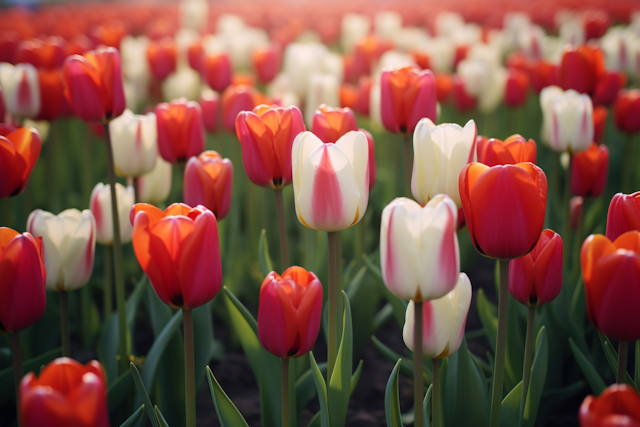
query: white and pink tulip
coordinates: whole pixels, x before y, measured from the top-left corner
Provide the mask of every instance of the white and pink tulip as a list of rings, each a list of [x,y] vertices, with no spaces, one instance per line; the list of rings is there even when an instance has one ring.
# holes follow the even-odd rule
[[[97,229],[97,242],[104,245],[112,245],[114,240],[113,221],[111,202],[110,185],[105,185],[99,182],[93,189],[90,200],[90,208],[95,218]],[[135,202],[135,195],[133,186],[126,187],[116,182],[116,195],[119,220],[121,243],[127,243],[131,241],[132,235],[132,225],[130,221],[130,212]]]

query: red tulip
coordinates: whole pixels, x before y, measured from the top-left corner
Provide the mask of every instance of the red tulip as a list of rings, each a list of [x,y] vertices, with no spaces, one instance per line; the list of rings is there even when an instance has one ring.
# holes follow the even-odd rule
[[[193,43],[188,47],[187,52],[187,56],[190,67],[196,71],[201,72],[204,58],[204,48],[202,45],[201,41],[196,41],[198,42]]]
[[[39,378],[32,372],[28,373],[22,380],[20,384],[20,410],[23,427],[109,427],[106,379],[101,365],[95,360],[83,365],[69,358],[63,357],[55,360],[47,365],[40,373]]]
[[[477,99],[471,95],[467,92],[463,81],[457,74],[453,78],[453,86],[454,104],[458,110],[458,111],[463,112],[470,111],[476,107]]]
[[[20,194],[25,189],[31,174],[39,156],[42,144],[40,136],[35,129],[22,127],[16,129],[10,126],[4,126],[0,131],[0,199],[14,196]]]
[[[98,25],[92,28],[90,36],[96,46],[103,45],[119,49],[122,38],[127,34],[127,30],[125,26],[121,21],[113,20],[100,25]]]
[[[634,388],[625,384],[613,384],[608,387],[597,397],[590,395],[586,397],[581,405],[579,412],[580,427],[636,427],[640,426],[640,397]]]
[[[315,274],[300,267],[295,266],[287,269],[281,276],[274,272],[269,273],[261,285],[258,317],[258,334],[260,342],[265,349],[275,355],[282,358],[298,357],[308,353],[316,342],[320,327],[322,310],[322,286],[318,278]]]
[[[236,134],[242,146],[243,166],[250,180],[256,185],[278,189],[292,183],[292,171],[291,154],[293,141],[298,134],[306,130],[300,110],[296,106],[275,108],[264,105],[260,105],[251,111],[243,111],[238,114],[236,120]]]
[[[368,146],[368,156],[369,186],[369,190],[374,186],[376,178],[376,167],[375,150],[375,146],[373,137],[370,132],[364,129],[358,129],[364,133],[367,138]]]
[[[564,51],[559,69],[560,86],[565,90],[573,89],[581,93],[589,94],[593,92],[599,80],[604,75],[604,58],[602,52],[597,48],[583,45],[576,48],[569,46]]]
[[[573,196],[570,200],[570,226],[572,230],[577,230],[579,224],[582,219],[584,211],[584,198],[580,196]]]
[[[40,91],[40,110],[35,120],[46,120],[50,121],[54,120],[60,116],[67,102],[64,95],[64,86],[62,72],[59,70],[52,70],[40,69],[38,72]]]
[[[606,71],[604,75],[599,80],[594,90],[592,98],[594,105],[603,105],[608,106],[614,103],[618,95],[619,91],[625,87],[627,80],[625,73],[614,71]]]
[[[324,143],[336,142],[341,137],[349,131],[357,131],[358,128],[355,116],[351,109],[347,108],[332,108],[322,104],[316,111],[313,117],[312,132]]]
[[[531,139],[527,141],[521,135],[516,134],[509,137],[504,142],[494,138],[488,139],[482,136],[477,137],[477,152],[478,162],[482,163],[490,167],[492,166],[522,163],[527,162],[536,163],[537,151],[537,147],[535,141]]]
[[[67,58],[63,66],[64,87],[65,95],[73,111],[81,120],[89,122],[104,122],[119,116],[124,110],[126,105],[124,95],[120,56],[117,50],[110,47],[87,52],[84,56],[74,55]]]
[[[547,180],[543,170],[532,163],[519,163],[515,165],[500,165],[489,167],[481,163],[471,163],[464,167],[460,175],[459,182],[460,195],[466,221],[471,239],[475,247],[482,255],[503,260],[508,260],[524,256],[534,248],[541,234],[545,216],[547,197]]]
[[[219,54],[208,55],[204,56],[202,60],[201,71],[203,79],[211,88],[219,92],[223,91],[232,83],[232,72],[231,63],[229,57],[226,53],[217,53]]]
[[[0,332],[5,333],[19,332],[36,323],[44,313],[46,302],[46,294],[45,290],[46,274],[44,263],[42,238],[35,238],[29,233],[21,234],[9,228],[0,227]]]
[[[584,197],[597,197],[601,195],[605,188],[607,180],[609,157],[609,151],[606,145],[599,145],[592,143],[588,149],[579,153],[574,155],[571,164],[571,189],[573,194]]]
[[[383,71],[381,77],[381,114],[383,125],[388,131],[405,135],[411,135],[421,118],[428,118],[436,122],[436,90],[435,77],[430,70],[419,71],[412,66]]]
[[[16,52],[16,63],[29,63],[38,68],[56,69],[61,67],[66,57],[65,48],[65,41],[57,37],[50,37],[45,40],[35,39],[23,41],[18,45]]]
[[[171,307],[193,309],[209,302],[219,291],[222,281],[222,271],[216,218],[211,211],[202,206],[192,208],[185,204],[172,204],[164,212],[151,205],[138,203],[131,209],[131,221],[133,225],[133,247],[139,264],[147,275],[159,298]]]
[[[205,137],[201,109],[198,103],[181,98],[167,103],[157,104],[155,111],[157,119],[158,141],[159,153],[165,161],[172,163],[182,163],[191,157],[199,155],[205,149]]]
[[[632,194],[628,194],[618,193],[614,195],[610,203],[607,217],[606,236],[611,240],[615,240],[621,235],[629,231],[640,231],[640,191]]]
[[[67,43],[65,47],[65,57],[72,55],[82,55],[89,51],[94,47],[90,39],[84,35],[78,35]]]
[[[196,206],[201,205],[212,211],[218,220],[222,219],[228,214],[231,203],[231,199],[233,178],[233,165],[229,159],[224,159],[215,151],[205,151],[197,157],[191,157],[188,162],[185,169],[183,193],[185,203],[190,206]]]
[[[587,10],[582,13],[582,18],[585,30],[585,35],[587,40],[594,39],[598,39],[604,35],[610,25],[610,19],[606,11],[600,10]]]
[[[545,304],[552,301],[559,295],[562,285],[563,253],[563,242],[560,235],[546,228],[542,233],[534,249],[528,254],[522,257],[511,260],[509,266],[509,291],[516,300],[523,304],[533,307]]]
[[[362,76],[358,82],[358,94],[355,109],[358,112],[365,115],[369,115],[370,111],[370,96],[372,85],[372,79],[368,76]]]
[[[604,133],[608,111],[606,107],[600,105],[594,107],[593,112],[594,139],[595,142],[599,144],[602,143],[602,138]]]
[[[176,70],[177,54],[177,48],[171,37],[166,37],[158,41],[151,41],[147,48],[147,58],[153,77],[159,80],[163,80]]]
[[[637,308],[640,303],[640,231],[630,231],[621,235],[613,241],[600,234],[588,236],[581,249],[581,264],[585,290],[587,312],[590,320],[594,327],[611,339],[621,341],[634,341],[640,339],[640,312]]]
[[[454,87],[453,79],[450,75],[442,73],[435,74],[436,84],[436,95],[438,102],[443,103],[447,101],[450,97]]]
[[[258,106],[266,103],[263,96],[252,86],[242,85],[232,85],[226,89],[222,96],[222,123],[225,129],[232,132],[236,129],[236,119],[239,113],[246,111],[251,111]]]
[[[0,62],[5,62],[16,65],[16,53],[18,45],[21,40],[21,36],[17,32],[9,30],[5,30],[0,33]]]
[[[635,89],[631,90],[621,90],[614,106],[614,117],[616,127],[621,131],[629,134],[633,134],[640,131],[640,89]]]
[[[219,96],[218,93],[212,90],[204,90],[201,95],[199,102],[202,112],[203,123],[206,131],[213,134],[217,129]]]
[[[7,121],[7,116],[6,118],[7,113],[6,109],[2,95],[2,88],[0,85],[0,123],[3,123]]]
[[[504,98],[506,105],[510,107],[517,107],[522,105],[525,103],[528,91],[529,83],[529,78],[525,72],[512,68],[508,69],[508,75],[506,83]]]
[[[260,82],[263,83],[269,83],[274,79],[280,70],[281,66],[282,54],[280,46],[274,43],[269,45],[269,46],[257,48],[252,52],[252,58],[253,66]]]
[[[539,60],[532,64],[529,70],[530,83],[535,92],[539,94],[543,88],[554,85],[556,86],[560,86],[560,81],[559,68],[557,65],[541,60]]]

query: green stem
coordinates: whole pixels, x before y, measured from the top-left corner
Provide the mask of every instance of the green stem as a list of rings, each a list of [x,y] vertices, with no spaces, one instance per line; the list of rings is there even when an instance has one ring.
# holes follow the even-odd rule
[[[433,370],[433,376],[432,401],[433,427],[440,427],[441,416],[440,413],[440,385],[439,372],[441,363],[441,359],[436,358],[432,360]],[[414,424],[418,426],[422,424]],[[418,412],[422,412],[421,410]]]
[[[68,294],[65,290],[61,292],[59,292],[60,300],[60,312],[61,330],[62,352],[63,357],[71,357],[70,342],[69,317],[68,308]]]
[[[531,367],[533,352],[534,323],[535,317],[535,307],[528,307],[528,318],[527,325],[523,371],[522,389],[521,393],[520,412],[520,425],[523,424],[524,413],[531,374]]]
[[[281,358],[281,390],[282,394],[281,398],[282,420],[282,427],[290,427],[289,398],[289,358]]]
[[[23,376],[23,371],[21,351],[20,343],[19,332],[9,333],[12,357],[14,377],[14,382],[16,399],[17,413],[18,426],[21,426],[20,414],[19,393],[19,388],[21,380]]]
[[[571,170],[573,159],[571,153],[569,163],[569,164],[565,172],[565,185],[563,203],[564,215],[562,240],[567,243],[564,248],[564,265],[565,271],[568,271],[569,263],[571,259],[571,244],[572,242],[571,237],[570,214],[571,184]]]
[[[103,247],[105,252],[104,277],[103,304],[104,304],[104,319],[106,320],[111,313],[113,309],[113,248],[110,244]]]
[[[423,427],[423,412],[422,408],[424,383],[422,370],[423,362],[423,302],[414,301],[414,319],[413,342],[414,374],[414,415],[415,419],[414,426],[419,427]],[[433,407],[434,427],[437,427],[436,423],[436,409]],[[435,395],[436,393],[434,383],[433,397],[434,395],[434,406],[436,401]],[[434,362],[434,382],[435,380],[435,360]]]
[[[573,245],[573,251],[572,255],[571,268],[572,276],[571,285],[575,284],[579,277],[581,271],[580,260],[580,253],[583,239],[582,241],[584,226],[584,216],[587,209],[587,200],[584,200],[583,205],[582,212],[578,218],[575,233]]]
[[[191,309],[183,308],[184,347],[185,361],[185,390],[186,412],[186,427],[196,427],[196,396],[195,377],[194,354],[193,318]]]
[[[84,132],[80,136],[80,140],[82,141],[83,149],[83,163],[82,167],[83,181],[82,185],[83,193],[83,199],[85,203],[89,203],[92,190],[92,186],[94,182],[93,177],[93,165],[92,144],[93,140],[91,137],[89,127],[82,123],[84,127]]]
[[[412,198],[411,184],[412,168],[413,168],[412,161],[412,137],[410,136],[403,137],[404,153],[404,178],[405,194],[407,198]]]
[[[104,127],[109,179],[111,198],[111,204],[113,227],[113,261],[115,277],[116,303],[118,313],[119,335],[119,348],[120,372],[123,373],[129,368],[128,353],[128,329],[126,321],[125,292],[122,264],[122,249],[120,231],[119,217],[116,192],[116,178],[113,151],[108,123],[104,123]]]
[[[338,291],[337,268],[337,232],[328,232],[328,258],[329,280],[328,302],[329,306],[328,311],[328,336],[327,373],[327,382],[330,381],[336,361],[337,353],[337,322],[338,312],[337,307]]]
[[[278,224],[280,240],[281,260],[281,267],[283,273],[290,265],[289,256],[289,252],[287,234],[285,216],[285,212],[282,191],[280,187],[279,189],[275,189],[276,205],[278,220]]]
[[[365,241],[365,218],[362,218],[356,225],[356,237],[355,246],[356,244],[355,253],[355,258],[358,259],[362,254],[366,254]]]
[[[628,348],[629,342],[625,341],[619,341],[618,352],[617,382],[618,383],[623,385],[626,381],[627,366],[628,352]]]
[[[490,422],[490,427],[500,427],[500,415],[503,390],[504,370],[506,348],[507,320],[509,268],[509,260],[500,260],[500,278],[499,293],[498,326],[494,370]]]

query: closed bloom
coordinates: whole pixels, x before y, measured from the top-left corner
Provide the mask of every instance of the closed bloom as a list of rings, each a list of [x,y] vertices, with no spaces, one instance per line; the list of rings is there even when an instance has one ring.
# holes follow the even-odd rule
[[[412,299],[418,302],[440,298],[449,293],[456,285],[460,271],[459,249],[457,235],[457,208],[452,199],[445,195],[438,195],[422,207],[417,203],[407,198],[397,198],[384,208],[382,215],[380,237],[380,253],[382,272],[385,284],[393,294],[406,300]]]
[[[475,108],[477,104],[477,100],[474,96],[470,95],[466,89],[464,81],[457,74],[453,78],[453,101],[455,106],[458,111],[463,112],[469,111]]]
[[[61,67],[66,57],[65,50],[65,40],[59,37],[49,37],[43,40],[39,39],[24,40],[18,45],[15,53],[16,57],[15,59],[16,63],[28,63],[33,65],[38,68],[56,69]]]
[[[588,149],[574,156],[571,163],[571,190],[574,195],[585,197],[597,197],[601,195],[605,188],[607,179],[609,160],[609,151],[606,145],[597,145],[594,141]]]
[[[214,90],[221,92],[225,90],[231,83],[232,79],[232,72],[231,63],[228,55],[223,52],[204,56],[202,60],[201,71],[203,80]]]
[[[564,91],[556,86],[550,86],[541,91],[540,100],[543,116],[543,124],[542,135],[550,147],[556,151],[563,152],[576,153],[587,149],[593,140],[593,109],[592,102],[588,95],[580,94],[573,90]]]
[[[506,105],[512,107],[517,107],[522,105],[526,102],[529,85],[529,78],[525,72],[512,68],[508,70],[505,90],[504,93],[504,100]]]
[[[63,73],[65,88],[65,95],[73,111],[81,120],[89,122],[102,122],[110,120],[122,114],[126,106],[123,84],[119,51],[112,47],[86,52],[83,56],[77,55],[70,56],[66,59],[63,69]]]
[[[584,198],[580,196],[573,196],[570,200],[570,225],[572,230],[576,230],[579,224],[582,220],[584,208]]]
[[[596,143],[601,144],[606,124],[606,120],[608,115],[608,111],[606,107],[600,105],[595,107],[593,111],[594,136],[594,140]]]
[[[597,397],[590,395],[585,398],[581,405],[579,412],[580,427],[631,427],[640,425],[640,397],[634,388],[625,384],[613,384],[608,387]]]
[[[154,169],[149,173],[139,177],[136,188],[139,202],[148,203],[156,205],[163,203],[168,197],[170,193],[172,180],[172,165],[158,156]]]
[[[109,123],[110,132],[113,146],[115,167],[118,175],[126,177],[137,177],[150,172],[154,168],[157,156],[157,132],[156,115],[152,113],[141,115],[134,114],[128,109],[123,114]]]
[[[38,377],[32,372],[28,373],[22,380],[20,384],[20,410],[23,427],[60,427],[64,426],[83,427],[109,427],[107,400],[107,389],[105,375],[101,365],[96,361],[92,361],[85,365],[63,356],[46,365]]]
[[[64,94],[64,86],[62,78],[62,73],[60,69],[51,70],[43,69],[38,69],[38,76],[40,99],[40,109],[35,119],[53,121],[61,115],[71,111]]]
[[[606,236],[613,241],[626,232],[635,230],[640,232],[640,192],[636,192],[631,194],[618,193],[614,195],[610,203],[607,217]]]
[[[578,47],[567,46],[563,54],[559,69],[560,85],[564,90],[572,89],[583,94],[589,94],[593,92],[599,80],[604,74],[604,56],[600,48],[583,45]]]
[[[0,131],[0,199],[14,196],[20,194],[25,189],[31,174],[40,154],[42,142],[39,134],[35,129],[23,127],[17,129],[9,126],[4,126]]]
[[[282,54],[280,46],[277,44],[271,44],[267,46],[258,47],[252,51],[252,62],[260,83],[268,83],[272,81],[280,71],[282,58]]]
[[[600,234],[588,236],[581,249],[581,264],[585,290],[587,313],[593,326],[611,339],[621,341],[634,341],[640,339],[640,314],[637,309],[640,299],[640,283],[638,279],[640,275],[640,231],[630,231],[621,235],[613,241]]]
[[[80,211],[76,209],[68,209],[57,215],[38,209],[31,213],[27,221],[27,230],[35,237],[41,237],[44,245],[44,263],[47,273],[46,286],[48,290],[59,291],[69,291],[77,289],[83,286],[89,281],[93,269],[97,228],[94,216],[90,210]]]
[[[619,91],[626,86],[627,78],[624,73],[615,71],[606,71],[604,75],[599,80],[595,88],[592,96],[593,104],[596,105],[603,105],[608,106],[614,103],[617,98]]]
[[[490,167],[481,163],[471,163],[464,168],[460,174],[459,183],[460,195],[466,221],[471,239],[477,251],[488,257],[506,260],[522,257],[534,248],[540,236],[544,222],[547,200],[547,179],[542,169],[531,163],[520,163],[513,165],[501,165]]]
[[[110,186],[99,183],[93,189],[90,200],[90,209],[95,218],[97,233],[97,242],[104,245],[113,245],[113,225]],[[116,192],[121,241],[123,244],[131,241],[132,229],[130,221],[128,220],[130,211],[135,202],[135,195],[133,187],[125,187],[119,183],[116,183]]]
[[[313,117],[313,121],[312,132],[324,143],[335,142],[346,133],[350,131],[357,131],[358,127],[354,113],[350,108],[332,108],[322,104],[316,111]]]
[[[197,101],[201,91],[201,81],[200,74],[190,68],[185,67],[179,69],[167,77],[162,83],[161,87],[163,99],[169,101],[176,100],[180,98],[185,98],[191,101]]]
[[[217,219],[221,220],[228,214],[231,202],[231,198],[233,178],[233,165],[229,159],[224,159],[215,151],[205,151],[197,157],[192,157],[187,163],[184,178],[184,186],[183,191],[185,203],[191,206],[195,206],[202,205],[213,212]]]
[[[46,303],[46,293],[45,289],[46,273],[43,257],[43,244],[41,238],[35,238],[29,232],[21,234],[9,228],[0,227],[0,332],[11,333],[23,330],[37,322],[43,315]]]
[[[405,135],[412,134],[418,123],[423,118],[428,118],[432,121],[436,121],[436,92],[435,77],[430,70],[419,71],[412,66],[386,70],[382,72],[380,85],[381,95],[380,101],[382,122],[384,126],[388,131]]]
[[[464,337],[464,331],[467,317],[471,302],[472,292],[470,280],[465,273],[460,273],[457,283],[449,293],[438,299],[424,301],[422,307],[423,312],[422,339],[424,357],[434,359],[448,357],[458,350]],[[415,305],[412,299],[407,308],[403,333],[403,339],[408,348],[413,351],[413,343],[415,320]]]
[[[458,179],[460,172],[468,163],[476,161],[476,141],[477,129],[474,121],[470,119],[463,128],[457,124],[441,124],[436,126],[430,119],[425,118],[418,123],[413,135],[414,159],[411,187],[413,196],[422,204],[426,204],[429,200],[439,194],[447,194],[458,207],[462,207],[458,186]]]
[[[630,134],[634,134],[640,131],[640,90],[636,89],[632,90],[622,90],[614,106],[614,112],[615,126],[621,131]]]
[[[217,126],[219,97],[218,93],[210,89],[207,89],[202,91],[199,102],[202,112],[203,123],[206,131],[210,133],[216,132],[218,125]]]
[[[523,304],[534,307],[551,302],[559,295],[562,285],[563,251],[563,242],[560,235],[546,228],[542,233],[534,249],[528,254],[522,257],[511,260],[509,266],[509,291],[516,300]]]
[[[201,109],[198,103],[181,98],[167,103],[157,104],[155,111],[157,122],[158,150],[163,159],[171,163],[184,163],[188,158],[199,155],[205,148],[205,137]]]
[[[242,146],[243,165],[250,180],[256,185],[278,189],[292,183],[291,151],[294,139],[302,132],[306,130],[300,110],[296,106],[286,107],[271,107],[264,105],[259,105],[251,111],[243,111],[238,114],[236,120],[236,134]]]
[[[5,107],[13,116],[21,118],[34,118],[38,115],[41,108],[40,89],[38,77],[38,72],[34,66],[30,64],[19,64],[14,66],[7,63],[0,63],[0,85],[2,88],[2,96]]]
[[[275,272],[269,273],[261,285],[258,318],[258,334],[260,342],[265,349],[278,357],[285,358],[299,357],[309,352],[317,340],[321,321],[322,307],[322,286],[317,276],[301,267],[294,266],[287,269],[281,276]]]
[[[232,132],[236,129],[236,120],[238,115],[244,111],[250,111],[261,104],[266,103],[264,98],[253,86],[241,85],[234,85],[227,88],[223,94],[222,99],[222,123],[225,129]]]
[[[488,139],[484,137],[479,137],[477,141],[477,152],[478,162],[482,163],[490,167],[498,165],[514,164],[526,162],[536,163],[537,151],[537,147],[535,141],[531,139],[527,140],[519,134],[516,134],[511,136],[504,141],[494,138]]]
[[[368,145],[366,136],[361,132],[350,131],[335,143],[324,143],[311,132],[303,132],[296,137],[292,149],[292,164],[293,186],[297,217],[302,224],[310,228],[325,231],[339,231],[350,227],[358,222],[365,214],[368,202],[369,184],[368,159]]]
[[[202,206],[192,208],[184,204],[173,204],[163,211],[149,204],[135,204],[130,214],[133,225],[133,245],[136,256],[140,265],[149,278],[159,298],[171,307],[193,309],[209,302],[219,291],[222,281],[222,271],[216,218],[211,211]]]
[[[166,37],[158,41],[151,41],[148,46],[146,53],[152,75],[159,80],[163,80],[176,70],[177,58],[177,48],[171,37]]]

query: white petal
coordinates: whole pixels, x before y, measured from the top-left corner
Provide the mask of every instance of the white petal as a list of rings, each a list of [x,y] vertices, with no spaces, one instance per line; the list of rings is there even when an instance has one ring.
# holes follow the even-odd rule
[[[369,158],[368,143],[365,133],[358,131],[350,131],[341,137],[336,143],[336,147],[340,148],[351,164],[354,171],[357,187],[360,197],[358,204],[358,221],[363,217],[366,211],[368,202],[369,191],[368,156]]]

